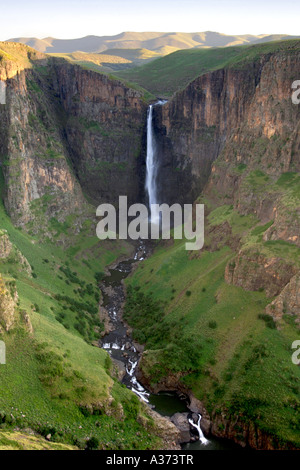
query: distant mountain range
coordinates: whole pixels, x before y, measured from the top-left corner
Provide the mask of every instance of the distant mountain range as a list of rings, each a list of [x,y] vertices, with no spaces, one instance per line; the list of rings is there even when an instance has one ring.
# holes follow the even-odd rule
[[[48,53],[72,53],[78,51],[90,53],[99,53],[114,49],[142,49],[154,52],[158,55],[165,55],[178,50],[187,49],[221,47],[251,44],[288,39],[299,38],[300,36],[290,36],[283,34],[266,35],[264,34],[258,36],[252,35],[227,35],[215,32],[207,31],[198,33],[181,33],[175,32],[171,33],[157,32],[124,32],[118,35],[112,36],[88,36],[76,39],[58,39],[50,37],[42,39],[21,37],[8,39],[9,42],[17,42],[25,44],[41,52]]]

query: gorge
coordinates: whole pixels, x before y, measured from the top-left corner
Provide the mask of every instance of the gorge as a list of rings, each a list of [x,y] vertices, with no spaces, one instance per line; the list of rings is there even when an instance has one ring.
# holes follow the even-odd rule
[[[0,338],[7,344],[8,366],[1,369],[0,424],[10,428],[26,429],[78,448],[85,448],[93,436],[101,449],[132,449],[177,448],[180,437],[171,422],[155,417],[143,402],[158,394],[177,391],[188,398],[191,412],[196,435],[202,439],[200,424],[208,439],[221,438],[255,449],[299,449],[299,369],[291,362],[291,346],[299,334],[299,258],[300,241],[299,189],[300,153],[299,126],[300,108],[291,102],[291,84],[298,79],[300,52],[299,39],[245,48],[243,56],[221,64],[189,81],[164,103],[147,91],[114,76],[101,74],[13,43],[0,43],[0,79],[6,82],[7,105],[0,105],[0,139],[1,187],[4,206],[0,208],[0,245],[1,277]],[[119,195],[127,195],[129,204],[153,201],[186,204],[205,204],[205,249],[190,254],[184,248],[184,240],[159,240],[151,245],[133,245],[124,240],[99,242],[95,235],[97,205],[107,202],[118,208]],[[20,376],[27,383],[22,400],[22,416],[17,415]],[[125,371],[124,381],[143,401],[118,382]],[[107,351],[120,363],[122,375],[111,361]],[[18,358],[23,354],[27,358],[24,368]],[[124,327],[118,315],[123,310]],[[102,349],[98,339],[104,335]],[[124,353],[128,362],[124,371]]]

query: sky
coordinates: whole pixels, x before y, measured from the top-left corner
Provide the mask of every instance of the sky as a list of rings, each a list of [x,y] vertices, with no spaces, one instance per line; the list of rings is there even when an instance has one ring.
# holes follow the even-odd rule
[[[1,20],[0,41],[16,37],[33,37],[44,38],[49,36],[63,39],[83,37],[89,35],[114,35],[126,31],[192,32],[215,31],[227,34],[261,34],[284,33],[292,35],[300,35],[300,0],[294,0],[183,0],[50,0],[46,1],[32,0],[0,0],[1,12]]]

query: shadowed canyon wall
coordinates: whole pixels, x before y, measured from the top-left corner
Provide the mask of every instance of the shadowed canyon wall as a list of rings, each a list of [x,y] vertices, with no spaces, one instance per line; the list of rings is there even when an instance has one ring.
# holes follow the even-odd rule
[[[144,196],[144,169],[143,142],[145,131],[147,106],[141,93],[125,86],[120,82],[99,74],[69,65],[64,61],[50,59],[42,54],[33,54],[27,46],[10,45],[14,52],[20,54],[22,62],[3,58],[0,64],[1,78],[6,81],[6,104],[0,106],[1,129],[0,142],[1,165],[5,179],[4,194],[5,206],[14,223],[34,232],[41,231],[46,235],[49,221],[63,223],[72,213],[79,217],[79,226],[94,210],[87,202],[97,205],[107,201],[117,205],[119,195],[127,195],[130,204],[137,202]]]
[[[55,88],[66,113],[65,131],[67,140],[71,151],[71,156],[77,177],[84,191],[92,200],[96,204],[106,201],[117,205],[119,195],[127,195],[130,204],[137,202],[142,196],[143,189],[142,158],[142,144],[145,128],[147,106],[142,99],[141,93],[125,86],[121,82],[110,80],[107,76],[99,74],[66,64],[56,64],[54,68],[55,72]]]
[[[127,195],[130,204],[144,200],[147,106],[141,93],[109,77],[71,65],[63,60],[54,60],[33,52],[26,46],[10,45],[20,50],[25,63],[21,66],[10,60],[1,61],[1,76],[7,80],[7,105],[1,107],[1,160],[6,183],[5,206],[16,224],[25,225],[41,219],[43,214],[63,220],[69,213],[86,211],[86,200],[96,205],[106,201],[117,205],[119,195]],[[154,124],[159,162],[158,183],[160,202],[194,202],[204,188],[212,196],[233,204],[244,214],[255,210],[262,220],[268,220],[274,209],[272,200],[261,200],[259,192],[244,189],[242,169],[261,169],[273,178],[282,173],[299,170],[299,108],[291,103],[291,85],[298,75],[299,53],[297,49],[265,55],[253,61],[208,73],[196,79],[164,105],[154,107]],[[279,219],[276,230],[272,229],[272,238],[285,231]]]
[[[160,167],[159,176],[160,200],[164,202],[192,202],[197,198],[206,184],[211,172],[212,164],[224,150],[226,154],[224,165],[231,161],[235,164],[262,165],[268,169],[268,173],[279,174],[292,168],[297,169],[300,161],[295,158],[299,145],[299,135],[296,130],[299,119],[299,108],[291,103],[291,83],[298,78],[299,52],[268,54],[251,63],[242,64],[235,67],[214,71],[199,77],[162,107],[155,107],[154,118],[158,147]],[[234,193],[237,177],[232,181],[228,181],[228,172],[222,171],[217,189]],[[211,186],[215,186],[215,176],[209,180]]]

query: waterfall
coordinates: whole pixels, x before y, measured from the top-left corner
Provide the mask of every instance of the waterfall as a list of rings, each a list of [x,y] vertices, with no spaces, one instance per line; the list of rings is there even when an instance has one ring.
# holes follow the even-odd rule
[[[151,213],[150,221],[154,224],[159,224],[159,215],[152,205],[154,204],[158,204],[157,195],[157,179],[158,163],[156,157],[155,139],[154,135],[153,122],[153,105],[150,105],[148,110],[147,125],[147,150],[146,165],[147,169],[146,180],[146,188],[148,195],[149,201],[149,205]],[[155,105],[162,105],[166,103],[166,101],[158,101]]]
[[[199,419],[198,418],[198,422],[196,425],[192,419],[189,419],[189,423],[195,428],[197,429],[199,435],[199,439],[200,441],[203,445],[207,445],[209,442],[205,437],[202,430],[200,425],[202,417],[199,413],[198,415]]]
[[[131,366],[130,370],[127,364],[126,368],[126,372],[130,377],[130,381],[133,386],[131,388],[132,391],[141,398],[144,402],[149,403],[148,397],[151,396],[137,380],[134,374],[138,363],[138,361],[134,362],[129,359],[129,363]]]

